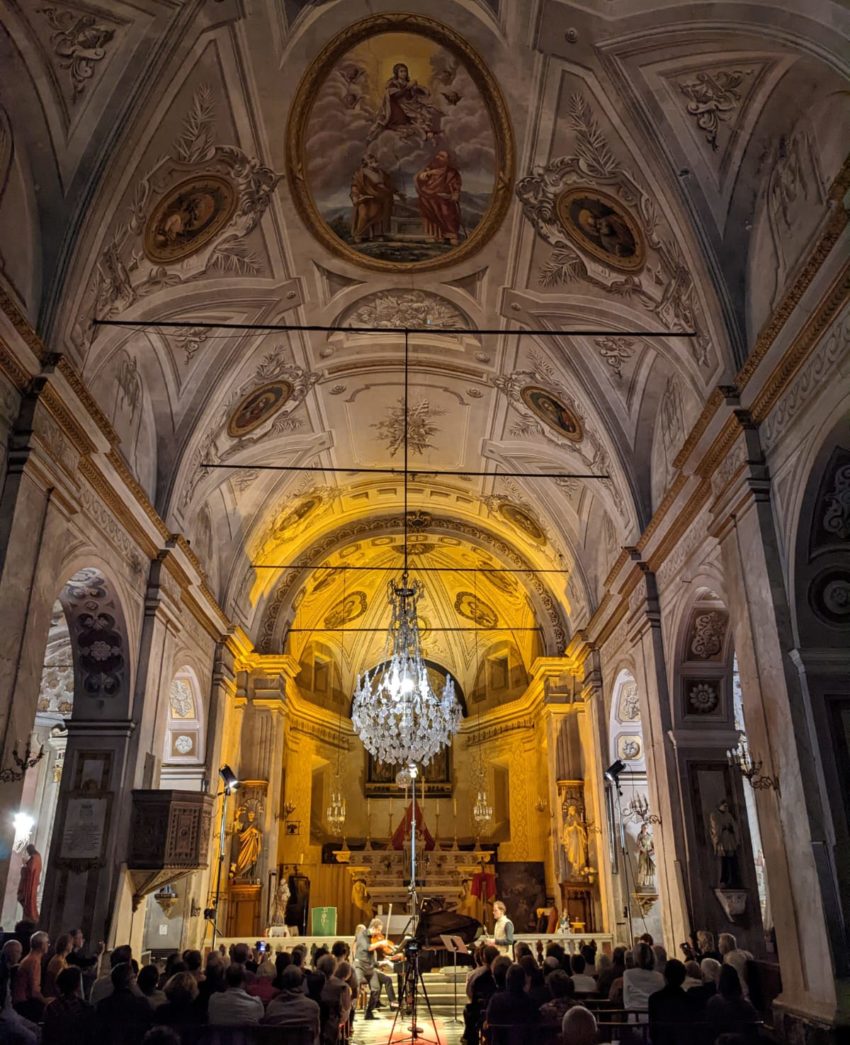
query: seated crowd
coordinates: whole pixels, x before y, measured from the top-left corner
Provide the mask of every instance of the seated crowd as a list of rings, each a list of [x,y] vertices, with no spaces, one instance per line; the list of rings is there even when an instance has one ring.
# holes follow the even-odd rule
[[[19,940],[9,940],[0,951],[0,1040],[13,1045],[88,1045],[92,1039],[104,1045],[189,1045],[204,1040],[203,1028],[267,1026],[282,1029],[280,1040],[325,1045],[351,1040],[359,983],[345,941],[308,950],[304,944],[272,957],[241,943],[210,953],[205,963],[199,950],[170,955],[163,968],[153,964],[139,968],[128,945],[116,947],[101,971],[102,948],[96,958],[84,958],[80,933],[62,934],[51,949],[46,932],[34,932],[26,955]],[[516,943],[512,960],[491,943],[475,948],[475,965],[467,978],[463,1041],[468,1045],[511,1045],[533,1041],[586,1045],[609,1040],[628,1041],[629,1025],[646,1024],[652,1045],[742,1045],[758,1039],[758,1014],[746,997],[746,952],[738,950],[733,936],[722,935],[716,952],[712,935],[701,933],[687,964],[667,958],[663,948],[643,937],[631,951],[618,946],[609,957],[588,946],[571,955],[553,941],[535,957],[528,945]]]
[[[617,946],[611,956],[598,954],[593,946],[583,946],[578,954],[569,954],[555,941],[535,958],[526,943],[515,944],[513,961],[493,945],[485,945],[476,951],[476,966],[467,978],[464,1043],[476,1045],[482,1040],[493,1045],[513,1045],[533,1041],[558,1043],[562,1045],[590,1045],[610,1041],[648,1041],[655,1045],[746,1045],[759,1039],[760,1016],[747,997],[746,966],[752,955],[738,948],[732,934],[721,934],[719,951],[714,950],[714,935],[704,931],[686,949],[691,957],[687,964],[668,958],[664,949],[643,936],[632,950]],[[637,1024],[647,1024],[647,1035],[637,1033]]]

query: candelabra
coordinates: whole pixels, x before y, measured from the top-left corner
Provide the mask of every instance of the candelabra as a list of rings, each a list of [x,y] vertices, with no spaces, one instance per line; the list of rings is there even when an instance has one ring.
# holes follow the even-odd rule
[[[345,799],[339,787],[339,781],[337,781],[336,786],[331,794],[329,804],[326,811],[326,818],[328,825],[334,833],[340,833],[345,823],[347,810]]]
[[[633,796],[627,806],[623,807],[622,812],[624,821],[644,824],[661,825],[661,818],[655,814],[651,813],[647,796],[644,794],[640,793]]]
[[[737,767],[743,776],[747,779],[754,790],[765,790],[772,789],[779,792],[779,783],[777,775],[768,776],[761,773],[764,761],[755,759],[754,760],[750,752],[746,735],[743,731],[739,731],[737,745],[727,750],[727,762],[733,768]]]
[[[19,755],[17,741],[13,749],[12,756],[16,768],[9,767],[0,769],[0,783],[10,783],[22,780],[28,770],[32,768],[40,762],[44,756],[45,751],[43,743],[37,753],[33,754],[32,743],[28,740],[23,754]]]

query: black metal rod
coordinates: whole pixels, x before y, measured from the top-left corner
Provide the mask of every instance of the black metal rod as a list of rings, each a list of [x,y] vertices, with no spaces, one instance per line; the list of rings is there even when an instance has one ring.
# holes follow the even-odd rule
[[[426,633],[435,632],[499,632],[503,631],[518,632],[537,632],[542,630],[541,626],[527,627],[518,627],[507,624],[488,627],[448,627],[428,626],[423,629]],[[388,629],[384,627],[340,628],[320,627],[295,627],[284,629],[285,635],[296,633],[314,633],[319,632],[342,633],[367,633],[386,634]]]
[[[544,569],[517,567],[459,567],[449,566],[443,567],[421,566],[415,564],[409,567],[411,571],[428,572],[474,573],[569,574],[570,569]],[[251,563],[251,567],[255,569],[296,569],[358,571],[362,572],[397,571],[398,567],[390,565],[361,566],[306,563],[272,564]],[[74,666],[69,663],[68,667]]]
[[[442,334],[465,335],[469,334],[521,336],[535,334],[550,336],[626,336],[660,338],[697,337],[696,331],[661,331],[590,329],[582,328],[564,330],[455,327],[400,327],[334,326],[306,324],[247,323],[165,320],[140,320],[94,319],[92,325],[137,328],[165,328],[228,329],[253,331],[334,332],[380,334]]]
[[[243,470],[249,471],[256,470],[306,472],[355,473],[392,475],[401,476],[405,475],[404,469],[388,467],[348,467],[313,465],[285,465],[241,464],[202,462],[198,467]],[[408,474],[421,477],[448,476],[531,478],[565,478],[610,480],[609,473],[531,472],[517,472],[501,473],[488,471],[411,469]]]

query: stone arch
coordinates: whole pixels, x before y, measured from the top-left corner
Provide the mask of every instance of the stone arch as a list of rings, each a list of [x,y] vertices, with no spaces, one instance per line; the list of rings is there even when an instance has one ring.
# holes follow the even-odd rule
[[[127,631],[123,608],[113,584],[99,567],[84,566],[73,574],[61,589],[59,600],[67,618],[73,656],[75,690],[74,717],[82,718],[115,717],[129,717],[131,699],[131,670]]]
[[[843,926],[833,925],[835,962],[850,944],[850,789],[846,769],[850,756],[850,423],[845,416],[824,433],[818,448],[813,452],[799,507],[793,550],[792,580],[794,628],[798,648],[792,652],[807,695],[823,766],[823,799],[832,824],[826,831],[830,851],[830,869],[843,911]]]
[[[617,674],[611,692],[609,720],[609,758],[612,763],[618,759],[625,763],[627,772],[633,773],[640,772],[645,774],[646,770],[645,751],[642,724],[642,703],[637,681],[630,669],[623,667]]]

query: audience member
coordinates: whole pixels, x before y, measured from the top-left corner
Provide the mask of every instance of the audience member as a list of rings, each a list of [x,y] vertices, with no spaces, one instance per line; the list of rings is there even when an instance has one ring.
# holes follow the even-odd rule
[[[758,1040],[757,1026],[758,1015],[751,1003],[744,998],[740,980],[734,966],[725,963],[721,968],[716,995],[708,1000],[705,1010],[705,1019],[715,1037],[725,1033],[742,1034],[747,1042]]]
[[[212,1025],[227,1026],[240,1026],[246,1024],[258,1024],[264,1016],[264,1009],[261,999],[250,996],[245,989],[246,983],[246,973],[243,962],[234,960],[231,953],[231,962],[226,969],[224,977],[226,990],[222,993],[215,993],[208,1000],[208,1023]]]
[[[199,1014],[199,1018],[203,1021],[207,1019],[209,1000],[215,994],[222,993],[225,989],[224,977],[225,973],[225,966],[218,952],[209,954],[206,967],[204,978],[199,985],[199,992],[196,1004]]]
[[[167,1000],[164,991],[159,988],[160,976],[158,967],[152,963],[144,966],[139,970],[136,980],[136,985],[141,996],[145,998],[152,1010],[165,1004]]]
[[[618,946],[613,949],[610,967],[604,969],[600,968],[597,978],[597,992],[604,997],[608,997],[614,981],[622,977],[625,970],[625,959],[626,947]]]
[[[182,955],[182,959],[187,971],[190,972],[199,985],[204,979],[203,966],[203,958],[201,952],[195,949],[188,949],[183,951]]]
[[[718,961],[722,961],[722,956],[716,948],[714,934],[708,930],[699,930],[696,935],[697,953],[700,960],[707,957]]]
[[[111,971],[120,964],[130,964],[132,960],[132,948],[128,945],[123,945],[113,949],[109,956],[110,972],[97,978],[92,987],[90,998],[91,1004],[95,1007],[112,993],[113,987]]]
[[[548,1026],[561,1026],[565,1015],[568,1010],[578,1003],[574,995],[573,979],[560,969],[553,971],[546,981],[552,999],[539,1007],[539,1018],[541,1023]]]
[[[135,988],[135,974],[132,966],[128,961],[114,965],[110,974],[112,992],[96,1004],[96,1023],[100,1040],[99,1045],[134,1045],[139,1042],[152,1023],[154,1014],[147,1000],[141,997]]]
[[[518,963],[522,968],[526,976],[525,987],[526,993],[538,1011],[540,1006],[551,1000],[551,995],[544,981],[543,973],[535,958],[526,955]]]
[[[344,961],[338,963],[336,958],[330,953],[318,959],[317,968],[327,977],[320,998],[320,1010],[322,1018],[321,1039],[323,1045],[336,1045],[339,1035],[339,1029],[348,1022],[352,1001],[352,993],[347,981],[351,971],[350,965]]]
[[[47,998],[52,998],[56,996],[56,979],[63,969],[68,968],[67,959],[72,947],[72,942],[69,934],[60,934],[56,942],[54,952],[44,971],[42,987],[42,994]]]
[[[30,950],[17,966],[12,985],[12,998],[15,1010],[22,1016],[36,1023],[40,1021],[47,1000],[42,992],[42,969],[44,958],[49,946],[49,935],[44,932],[35,932],[30,938]]]
[[[193,974],[189,970],[177,973],[168,980],[164,988],[166,1002],[154,1011],[154,1020],[158,1024],[181,1027],[195,1025],[201,1022],[202,1012],[197,1003],[199,995],[199,986]]]
[[[718,939],[718,944],[723,964],[729,964],[733,966],[738,974],[744,998],[749,998],[749,989],[747,976],[748,962],[753,959],[752,953],[746,950],[738,948],[736,937],[730,933],[721,933]]]
[[[586,968],[585,970],[586,974],[595,978],[596,976],[596,948],[595,944],[585,944],[580,947],[579,952],[585,963]]]
[[[303,971],[296,963],[285,970],[281,977],[281,991],[269,1005],[262,1023],[292,1030],[297,1028],[306,1029],[313,1033],[314,1041],[318,1041],[320,1032],[320,1006],[303,992]]]
[[[68,934],[71,938],[72,946],[66,960],[68,965],[80,967],[85,978],[87,974],[96,977],[99,964],[105,951],[105,944],[101,941],[98,945],[96,956],[86,956],[85,951],[85,939],[81,929],[73,927]]]
[[[182,1045],[180,1035],[170,1027],[164,1026],[155,1026],[147,1031],[142,1040],[142,1045]]]
[[[586,964],[584,957],[580,954],[573,954],[570,960],[573,984],[574,988],[577,993],[595,993],[597,990],[597,985],[595,980],[585,972]]]
[[[246,989],[248,994],[259,998],[266,1007],[278,993],[278,988],[274,986],[274,982],[277,977],[277,967],[270,958],[265,958],[259,965],[253,982],[247,985]]]
[[[247,944],[243,943],[238,943],[231,946],[230,951],[230,964],[237,964],[242,968],[244,975],[245,985],[252,983],[255,977],[255,971],[250,968],[251,960],[251,951]]]
[[[665,986],[648,997],[649,1022],[652,1045],[680,1045],[683,1034],[682,1027],[693,1022],[693,1014],[682,986],[685,978],[685,965],[674,958],[665,963],[664,979]]]
[[[565,1014],[562,1025],[562,1045],[594,1045],[597,1039],[597,1021],[591,1012],[582,1006],[576,1005]]]
[[[691,988],[687,993],[688,1002],[696,1018],[701,1019],[708,1001],[716,994],[718,981],[722,967],[721,963],[712,958],[703,958],[700,964],[702,983],[698,986]]]
[[[686,976],[683,984],[683,988],[686,992],[694,988],[702,985],[702,976],[700,966],[698,962],[694,960],[690,960],[685,963]]]
[[[655,963],[654,968],[656,972],[663,976],[667,960],[667,953],[665,948],[660,945],[656,944],[651,946],[655,957]]]
[[[82,971],[79,966],[69,966],[58,973],[55,980],[56,994],[44,1010],[42,1033],[42,1045],[88,1045],[93,1033],[94,1025],[94,1009],[83,999],[83,984]]]
[[[623,1007],[628,1010],[646,1010],[650,994],[664,987],[664,978],[654,970],[655,957],[651,945],[645,942],[639,942],[633,952],[635,967],[626,969],[623,976]]]
[[[498,1028],[517,1027],[526,1028],[538,1020],[538,1010],[525,991],[526,973],[519,964],[511,964],[506,973],[504,990],[498,990],[491,998],[486,1009],[486,1024],[493,1030],[492,1039],[494,1045],[515,1040],[527,1040],[527,1038],[518,1038],[512,1034],[500,1034]]]
[[[21,942],[15,938],[6,941],[0,953],[0,1011],[12,1006],[12,989],[15,976],[23,954],[23,948]]]

